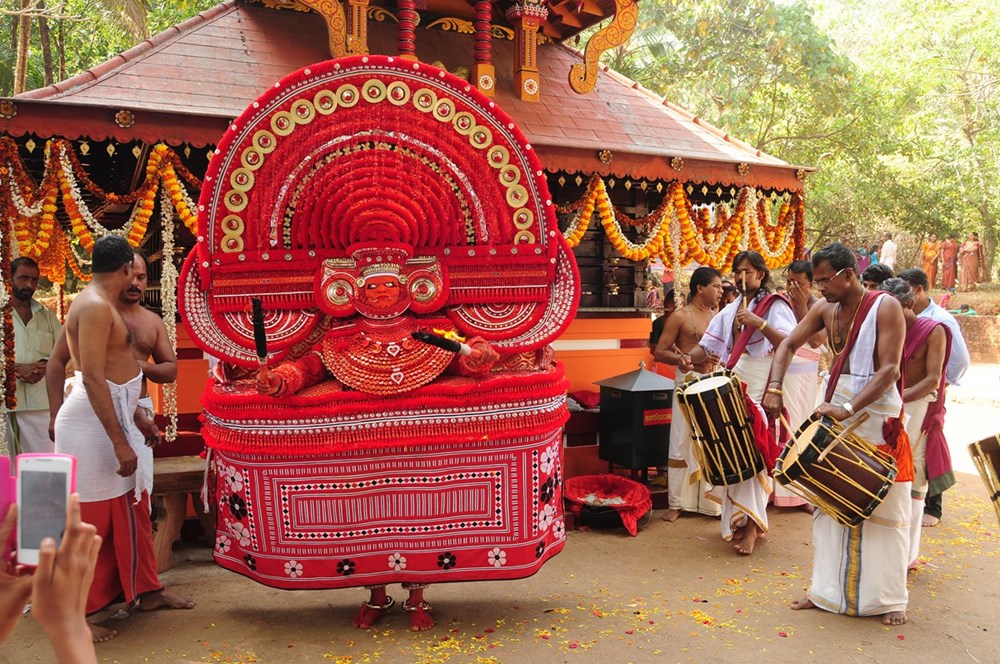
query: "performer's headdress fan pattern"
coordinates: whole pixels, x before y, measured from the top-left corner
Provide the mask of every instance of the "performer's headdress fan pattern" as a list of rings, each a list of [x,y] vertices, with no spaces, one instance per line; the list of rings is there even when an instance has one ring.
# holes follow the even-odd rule
[[[350,276],[372,267],[357,262],[358,247],[384,247],[406,257],[406,268],[397,257],[384,263],[408,275],[414,313],[442,310],[463,333],[484,336],[503,352],[530,351],[554,340],[572,320],[580,293],[575,261],[558,228],[553,205],[539,160],[512,120],[466,82],[430,65],[381,56],[362,56],[320,63],[289,75],[253,103],[227,130],[211,163],[199,203],[199,237],[182,273],[181,306],[195,340],[211,354],[247,366],[256,363],[248,302],[252,296],[263,300],[270,350],[281,353],[307,337],[324,314],[343,317],[356,314],[343,300],[350,290]]]

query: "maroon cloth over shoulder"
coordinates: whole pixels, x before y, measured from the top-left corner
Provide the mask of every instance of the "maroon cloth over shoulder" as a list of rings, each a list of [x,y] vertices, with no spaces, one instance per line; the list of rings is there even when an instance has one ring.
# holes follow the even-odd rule
[[[920,347],[924,345],[935,328],[939,326],[944,330],[946,339],[946,351],[937,390],[937,399],[929,404],[920,429],[927,436],[926,449],[927,476],[929,481],[928,495],[937,495],[956,483],[952,467],[952,461],[943,429],[945,412],[946,368],[952,345],[952,337],[951,330],[941,322],[928,318],[918,318],[908,330],[903,351],[903,362],[908,362]]]

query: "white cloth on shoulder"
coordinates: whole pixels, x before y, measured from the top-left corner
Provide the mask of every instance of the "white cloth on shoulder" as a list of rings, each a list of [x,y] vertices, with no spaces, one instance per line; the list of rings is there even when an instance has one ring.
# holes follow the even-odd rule
[[[77,459],[77,489],[81,502],[95,502],[115,498],[133,491],[136,503],[140,501],[144,491],[151,493],[153,473],[152,449],[145,445],[144,438],[134,423],[133,417],[139,399],[143,378],[141,372],[125,384],[117,384],[107,380],[116,416],[137,458],[137,471],[130,477],[122,477],[116,473],[120,465],[110,439],[92,407],[80,372],[76,372],[74,388],[60,409],[55,424],[56,452],[74,455]]]
[[[741,307],[741,300],[737,299],[721,310],[711,321],[699,343],[706,351],[712,352],[719,356],[723,364],[727,361],[735,341],[733,334],[733,325],[736,315]],[[783,299],[772,303],[764,319],[770,327],[786,335],[796,326],[797,322],[790,306]],[[755,330],[751,336],[745,352],[754,358],[768,357],[773,353],[774,347],[761,331]]]

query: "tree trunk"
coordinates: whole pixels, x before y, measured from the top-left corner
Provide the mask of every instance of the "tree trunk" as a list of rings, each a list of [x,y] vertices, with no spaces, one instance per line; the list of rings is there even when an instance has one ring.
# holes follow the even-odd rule
[[[64,17],[66,8],[66,0],[61,0],[58,10],[58,14],[56,34],[56,48],[58,63],[58,80],[62,81],[67,78],[66,65],[65,40],[65,21]]]
[[[26,88],[31,29],[30,18],[28,11],[34,0],[20,0],[21,13],[18,19],[18,35],[16,53],[16,60],[13,90],[14,95],[24,92]]]
[[[54,76],[50,32],[47,18],[43,15],[38,18],[39,37],[42,54],[44,74],[44,81],[45,85],[51,85],[54,81]],[[36,6],[40,12],[44,12],[45,8],[45,0],[37,0]]]

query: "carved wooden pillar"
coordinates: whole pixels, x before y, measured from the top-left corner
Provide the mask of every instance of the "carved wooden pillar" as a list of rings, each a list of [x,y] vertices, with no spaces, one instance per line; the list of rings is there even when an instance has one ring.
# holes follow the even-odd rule
[[[473,25],[474,29],[474,61],[470,79],[480,92],[491,97],[495,95],[495,68],[491,61],[491,29],[492,7],[491,0],[475,0]]]
[[[369,5],[369,0],[348,0],[347,15],[348,31],[347,44],[348,52],[357,55],[364,55],[369,53],[367,42],[367,9]]]
[[[543,1],[526,0],[525,2],[512,5],[507,12],[507,17],[515,30],[515,51],[514,78],[515,94],[522,100],[536,102],[540,99],[540,79],[536,57],[537,32],[549,11]]]
[[[407,60],[417,60],[415,53],[415,30],[417,17],[415,0],[398,0],[397,50],[400,57]]]

